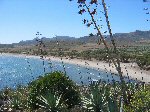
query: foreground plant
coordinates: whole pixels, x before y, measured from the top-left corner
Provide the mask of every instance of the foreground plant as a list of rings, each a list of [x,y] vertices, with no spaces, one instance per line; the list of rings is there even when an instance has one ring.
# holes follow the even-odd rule
[[[78,7],[80,11],[79,10],[79,14],[81,14],[81,15],[87,12],[87,14],[90,16],[86,18],[88,19],[84,19],[83,22],[83,23],[87,25],[87,27],[93,27],[97,32],[96,36],[97,35],[99,37],[98,44],[101,44],[101,42],[103,43],[107,52],[107,57],[110,57],[111,60],[115,66],[117,71],[118,71],[118,73],[120,77],[121,82],[124,82],[124,78],[123,78],[121,69],[120,65],[120,61],[118,55],[119,55],[117,50],[115,41],[113,37],[112,31],[110,25],[109,19],[108,17],[108,13],[105,1],[103,0],[101,0],[101,2],[98,0],[78,0],[77,4],[78,3],[79,4]],[[104,36],[103,35],[101,30],[102,28],[99,21],[100,21],[99,18],[101,18],[101,15],[104,15],[106,19],[106,23],[108,28],[108,30],[112,45],[113,45],[113,53],[110,52],[111,49],[107,43]],[[103,11],[99,10],[100,5],[104,6],[103,7]],[[106,33],[107,33],[107,31],[103,32]],[[115,54],[115,57],[112,55]],[[101,12],[102,14],[98,13]]]
[[[90,89],[91,89],[91,92],[87,95],[83,95],[82,98],[83,107],[89,111],[94,112],[118,112],[119,108],[118,109],[118,104],[117,99],[115,99],[111,92],[111,88],[106,84],[101,84],[103,85],[92,85]]]
[[[149,112],[150,110],[150,86],[149,85],[145,87],[140,89],[141,90],[135,91],[135,92],[132,96],[132,98],[130,102],[130,105],[125,105],[124,107],[124,111],[127,112]]]
[[[60,100],[62,96],[63,95],[57,96],[56,94],[48,93],[44,93],[46,94],[37,97],[37,98],[39,101],[39,103],[37,105],[44,109],[45,111],[54,112],[59,112],[65,110],[64,106],[63,105],[60,101]]]
[[[110,60],[114,65],[117,71],[120,78],[121,84],[121,90],[122,94],[121,97],[123,98],[124,102],[128,102],[126,100],[126,86],[125,81],[123,75],[123,73],[121,69],[120,62],[120,55],[117,49],[115,41],[113,37],[112,30],[110,26],[110,23],[108,15],[108,10],[106,5],[105,0],[77,0],[79,11],[78,13],[81,15],[84,15],[82,14],[87,13],[87,15],[86,19],[83,20],[83,23],[88,27],[93,27],[97,32],[96,34],[99,39],[98,38],[98,42],[99,46],[102,42],[103,43],[105,48],[107,52],[107,56],[105,57],[109,57]],[[102,26],[104,25],[101,25],[102,18],[101,15],[103,15],[105,17],[106,23],[108,30],[109,36],[111,40],[111,43],[113,47],[111,48],[106,41],[104,36],[102,36],[108,32],[106,31],[105,30],[102,34]],[[102,5],[103,10],[99,9],[101,8],[100,6]],[[113,50],[113,52],[109,52],[111,51],[112,48]],[[90,35],[91,36],[94,34]],[[73,0],[69,0],[71,1]]]
[[[28,89],[25,87],[18,86],[15,90],[11,89],[6,89],[3,91],[3,95],[2,95],[1,99],[3,103],[0,107],[0,111],[14,111],[12,112],[17,111],[22,111],[28,108],[27,105]]]
[[[75,106],[75,105],[79,105],[80,103],[80,95],[76,86],[67,76],[60,72],[52,72],[54,73],[47,74],[43,77],[40,78],[35,81],[33,81],[30,85],[31,89],[30,90],[29,102],[29,106],[34,109],[40,108],[39,107],[39,106],[35,104],[39,103],[39,100],[36,98],[47,93],[49,94],[50,93],[58,95],[56,96],[61,96],[61,98],[60,102],[64,104],[67,108],[71,108]]]

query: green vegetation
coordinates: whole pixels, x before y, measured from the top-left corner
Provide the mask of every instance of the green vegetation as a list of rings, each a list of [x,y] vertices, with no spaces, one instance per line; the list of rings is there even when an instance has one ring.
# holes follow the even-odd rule
[[[148,53],[143,53],[143,54],[137,57],[137,64],[142,68],[148,70],[150,70],[150,52],[146,52]]]
[[[66,108],[64,108],[64,107],[60,100],[61,100],[61,96],[63,95],[57,96],[56,97],[56,93],[54,94],[53,94],[49,92],[50,93],[47,93],[42,96],[37,97],[38,103],[39,101],[38,106],[40,107],[47,111],[48,111],[52,112],[50,111],[55,112],[64,111],[65,112]]]
[[[111,90],[112,87],[106,84],[97,85],[96,83],[96,85],[92,85],[90,88],[91,92],[92,93],[88,94],[82,96],[83,108],[85,108],[91,111],[96,112],[102,112],[100,111],[105,112],[109,111],[112,112],[118,112],[119,108],[118,107],[117,101]]]
[[[126,112],[148,112],[150,108],[149,109],[150,101],[150,85],[147,85],[139,83],[127,83],[125,87],[125,93],[127,93],[123,95],[125,101],[121,102],[120,103],[120,98],[122,95],[122,91],[121,87],[122,87],[119,83],[115,82],[111,84],[107,84],[103,82],[92,84],[88,86],[78,86],[73,83],[66,75],[60,72],[54,72],[45,75],[32,82],[26,87],[24,87],[18,86],[18,88],[14,90],[10,89],[7,88],[1,91],[0,91],[0,110],[3,111],[9,111],[13,112],[16,111],[33,112],[37,111],[39,112],[43,111],[48,112],[85,112],[83,111],[92,112],[119,112],[120,108],[121,108]],[[1,101],[6,103],[1,103]]]
[[[37,80],[32,82],[29,86],[30,86],[29,101],[29,106],[31,106],[31,108],[35,109],[39,107],[39,105],[36,105],[39,103],[37,97],[45,95],[45,93],[50,94],[51,94],[51,93],[56,95],[61,96],[60,101],[61,103],[66,104],[64,105],[68,108],[74,107],[72,106],[77,105],[80,103],[80,96],[78,92],[78,88],[75,85],[72,80],[71,80],[65,75],[60,72],[52,72],[54,73],[47,74],[43,77],[41,77]]]
[[[81,42],[71,41],[67,42],[61,41],[62,42],[54,41],[44,42],[40,39],[37,38],[34,40],[38,47],[32,46],[26,46],[29,44],[24,45],[24,41],[19,47],[16,45],[11,46],[9,45],[2,45],[0,52],[19,53],[39,55],[50,55],[62,57],[79,58],[90,60],[94,59],[108,62],[111,61],[115,66],[121,79],[121,83],[117,83],[115,82],[111,84],[102,83],[102,82],[87,86],[78,86],[64,74],[60,72],[55,72],[47,74],[30,83],[27,87],[18,87],[15,91],[7,88],[0,92],[0,111],[23,111],[28,112],[35,111],[57,112],[61,111],[68,112],[103,112],[117,112],[121,109],[124,111],[135,112],[139,112],[143,111],[146,112],[150,111],[149,104],[150,106],[150,85],[146,85],[139,83],[133,83],[125,84],[120,65],[120,62],[124,62],[127,63],[131,61],[137,63],[142,69],[150,70],[150,57],[149,48],[147,49],[142,46],[136,46],[137,44],[141,43],[141,38],[137,39],[138,42],[134,42],[137,36],[143,32],[136,31],[134,35],[128,34],[130,35],[126,42],[131,40],[136,45],[131,47],[125,47],[122,43],[120,48],[115,44],[111,30],[109,21],[107,11],[106,5],[104,0],[102,0],[102,5],[104,9],[104,14],[108,28],[110,39],[107,44],[105,37],[102,34],[100,26],[97,21],[99,21],[95,17],[96,13],[98,14],[98,5],[99,4],[97,0],[91,0],[91,2],[84,2],[87,0],[78,0],[79,10],[79,15],[87,12],[91,19],[87,18],[84,19],[84,24],[88,27],[94,25],[94,27],[97,31],[96,36],[97,34],[98,44],[100,45],[102,40],[103,45],[97,47],[102,49],[95,50],[98,48],[89,47],[86,43],[91,44],[90,41],[85,41]],[[131,35],[134,39],[129,39]],[[149,44],[149,42],[145,42],[145,45]],[[73,48],[77,46],[78,50]],[[112,42],[112,46],[108,45]],[[91,36],[95,36],[92,33]],[[91,11],[94,7],[96,8]],[[40,35],[38,31],[38,35]],[[121,38],[117,38],[118,40]]]
[[[130,105],[125,105],[124,108],[125,112],[149,112],[150,110],[150,86],[146,86],[145,90],[144,88],[141,88],[141,90],[134,92],[136,93],[132,95],[132,98],[130,102]]]

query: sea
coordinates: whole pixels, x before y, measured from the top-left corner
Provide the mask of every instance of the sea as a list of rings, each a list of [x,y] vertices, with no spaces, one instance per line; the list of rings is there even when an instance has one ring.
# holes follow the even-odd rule
[[[45,60],[38,58],[31,58],[23,56],[7,55],[0,55],[0,89],[7,88],[5,87],[11,88],[15,88],[19,85],[26,86],[32,81],[37,79],[38,77],[43,76],[48,73],[56,71],[59,71],[64,73],[72,80],[77,84],[80,85],[87,85],[94,82],[101,81],[108,83],[110,83],[116,81],[120,82],[120,77],[109,72],[103,71],[99,69],[97,69],[89,68],[78,65],[70,64],[62,62],[57,61]],[[134,80],[126,78],[124,79],[127,81],[134,81]]]

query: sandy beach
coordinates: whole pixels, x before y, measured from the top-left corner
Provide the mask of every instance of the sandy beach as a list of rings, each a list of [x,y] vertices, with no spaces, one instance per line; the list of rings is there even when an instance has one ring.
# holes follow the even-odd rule
[[[98,69],[108,72],[110,72],[116,74],[117,74],[117,71],[114,65],[112,64],[114,63],[108,63],[101,61],[95,61],[97,60],[91,61],[87,60],[75,59],[71,59],[63,57],[64,58],[49,56],[48,55],[45,59],[51,60],[54,61],[62,62],[63,61],[65,63],[73,64],[91,68],[99,70]],[[136,63],[121,63],[121,67],[123,74],[123,76],[129,77],[136,80],[136,79],[140,81],[144,81],[145,83],[149,83],[150,85],[150,71],[142,70],[140,69]],[[22,57],[31,58],[41,58],[38,56],[29,55],[21,54],[1,54],[4,55],[10,55]]]
[[[71,59],[61,58],[63,59],[56,57],[55,57],[49,56],[51,57],[47,57],[47,59],[50,59],[54,61],[58,61],[62,62],[63,61],[65,63],[74,64],[82,66],[89,67],[95,69],[99,69],[109,72],[116,74],[117,74],[117,71],[114,65],[111,62],[110,64],[102,61],[95,61],[97,60],[93,61],[86,60],[76,59]],[[150,71],[142,70],[140,69],[136,63],[121,63],[121,65],[122,71],[124,76],[132,78],[136,80],[136,79],[140,81],[144,81],[146,83],[150,83]]]

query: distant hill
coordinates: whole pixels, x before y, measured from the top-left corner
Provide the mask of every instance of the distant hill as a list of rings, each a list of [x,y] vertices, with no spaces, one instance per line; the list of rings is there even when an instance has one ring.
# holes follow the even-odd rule
[[[59,41],[76,41],[76,38],[75,37],[63,36],[58,36],[51,38],[47,38],[45,37],[41,38],[43,42],[47,42],[46,43],[48,42]],[[19,46],[18,45],[22,46],[35,45],[37,44],[37,39],[39,38],[35,38],[32,40],[21,41],[18,43],[13,43],[13,45],[17,46],[15,45]]]
[[[98,36],[83,36],[85,37],[81,37],[76,40],[83,43],[97,43],[97,42],[99,38]]]
[[[135,32],[125,33],[117,33],[113,34],[113,36],[116,42],[119,43],[123,44],[123,43],[125,44],[130,43],[134,44],[133,43],[135,44],[141,42],[149,42],[150,44],[150,30],[148,31],[144,31],[136,30]],[[86,37],[82,37],[78,39],[80,41],[89,43],[93,43],[97,42],[97,41],[99,37],[95,36],[90,37],[88,36],[84,36]],[[105,35],[104,38],[108,41],[110,41],[110,39],[109,35]]]
[[[12,48],[15,47],[11,44],[0,44],[0,48]]]
[[[136,30],[135,32],[125,33],[117,33],[113,34],[114,39],[118,42],[116,43],[120,42],[119,43],[127,44],[125,43],[131,43],[146,42],[150,42],[150,30],[148,31],[144,31]],[[75,42],[90,43],[95,43],[97,42],[99,37],[95,36],[86,36],[78,38],[66,36],[55,36],[57,37],[49,38],[43,37],[42,40],[47,43],[57,41],[72,42],[72,43]],[[3,47],[23,46],[26,46],[33,45],[37,44],[37,38],[35,38],[32,40],[20,41],[19,43],[15,43],[10,45],[6,44],[8,45],[0,44],[1,49]],[[107,35],[103,37],[106,37],[107,41],[110,41],[109,35]]]
[[[150,40],[150,31],[144,31],[136,30],[135,32],[125,33],[117,33],[113,35],[116,40],[119,41],[125,41],[136,42],[146,40]]]
[[[63,36],[57,36],[50,39],[52,41],[76,41],[76,38],[75,37]]]

